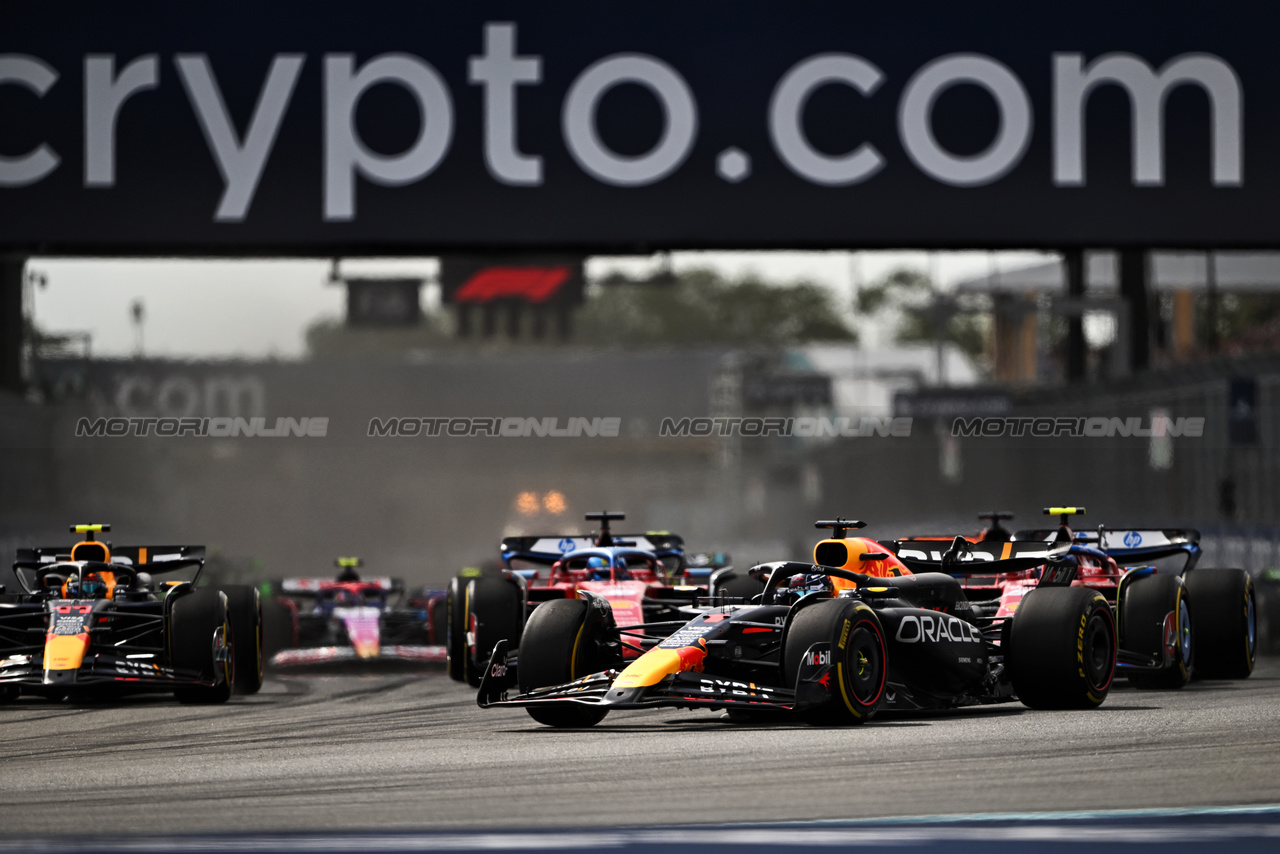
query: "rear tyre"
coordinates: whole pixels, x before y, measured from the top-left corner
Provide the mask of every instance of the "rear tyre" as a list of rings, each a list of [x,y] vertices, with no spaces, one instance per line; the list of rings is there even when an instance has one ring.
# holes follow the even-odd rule
[[[560,685],[608,668],[617,662],[607,661],[601,650],[605,627],[588,621],[588,604],[580,599],[549,600],[539,605],[528,618],[519,650],[518,681],[521,694],[540,688]],[[608,710],[575,703],[550,703],[525,709],[536,722],[559,728],[579,728],[593,726],[605,717]]]
[[[1022,703],[1035,709],[1085,709],[1097,707],[1104,701],[1114,678],[1117,652],[1115,624],[1110,605],[1101,594],[1087,588],[1051,587],[1032,590],[1022,599],[1008,635],[1005,660],[1015,692]]]
[[[264,654],[262,605],[258,588],[246,585],[233,585],[222,588],[227,600],[234,644],[234,687],[244,694],[255,694],[261,689],[263,682]]]
[[[883,630],[875,611],[864,603],[835,599],[804,607],[794,615],[783,640],[783,681],[788,688],[796,685],[803,657],[813,644],[826,643],[830,645],[834,670],[830,684],[830,701],[806,714],[811,723],[822,725],[860,724],[870,719],[878,709],[883,699],[887,673],[887,650]]]
[[[1125,650],[1163,658],[1167,644],[1174,646],[1173,662],[1160,671],[1130,669],[1127,674],[1130,684],[1139,689],[1180,689],[1190,680],[1195,663],[1198,630],[1194,635],[1191,615],[1191,597],[1181,576],[1157,573],[1125,583],[1119,605],[1121,637],[1120,644]]]
[[[431,599],[428,609],[428,643],[434,645],[446,645],[448,615],[447,600],[442,597]]]
[[[231,694],[234,677],[233,669],[234,645],[231,637],[232,631],[225,595],[220,590],[205,588],[183,595],[172,604],[169,617],[171,658],[176,669],[198,672],[200,680],[214,683],[210,685],[184,685],[176,687],[174,693],[177,700],[185,704],[214,704],[227,702]]]
[[[465,580],[459,577],[453,577],[446,588],[446,621],[444,627],[448,674],[451,679],[460,682],[466,681],[466,656],[467,648],[465,638],[466,627],[465,598]]]
[[[1257,650],[1257,624],[1255,595],[1252,581],[1247,572],[1241,569],[1192,569],[1184,578],[1187,589],[1196,605],[1196,678],[1240,679],[1249,677],[1255,665]]]
[[[523,624],[523,597],[519,586],[505,578],[490,576],[482,576],[471,580],[466,586],[466,616],[473,646],[464,657],[466,664],[466,681],[473,687],[478,687],[495,645],[500,640],[508,640],[510,649],[519,649]]]

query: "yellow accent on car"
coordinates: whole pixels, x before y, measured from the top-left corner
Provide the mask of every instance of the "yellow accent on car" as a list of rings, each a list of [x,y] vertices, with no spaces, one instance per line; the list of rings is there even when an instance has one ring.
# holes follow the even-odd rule
[[[47,638],[45,646],[43,669],[62,671],[79,669],[89,645],[89,634],[82,633],[77,635],[54,635]]]
[[[74,533],[90,533],[103,532],[105,525],[101,523],[96,524],[78,524],[74,526]]]
[[[613,688],[625,688],[648,687],[656,684],[667,676],[679,672],[682,668],[682,659],[676,650],[654,647],[627,666],[614,682]]]
[[[339,557],[337,560],[337,565],[342,568],[349,567],[357,567],[361,565],[361,560],[357,557]]]
[[[1084,506],[1071,506],[1069,507],[1049,507],[1044,510],[1044,515],[1085,515],[1086,513]]]

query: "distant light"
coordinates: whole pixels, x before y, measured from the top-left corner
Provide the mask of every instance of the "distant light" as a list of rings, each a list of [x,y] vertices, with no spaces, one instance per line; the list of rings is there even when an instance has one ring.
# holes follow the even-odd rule
[[[557,515],[564,513],[567,509],[567,502],[563,493],[554,490],[547,493],[543,498],[543,508],[548,512],[552,514]]]
[[[533,492],[521,492],[517,497],[515,504],[517,511],[523,515],[531,515],[536,514],[539,510],[540,504],[537,494]]]

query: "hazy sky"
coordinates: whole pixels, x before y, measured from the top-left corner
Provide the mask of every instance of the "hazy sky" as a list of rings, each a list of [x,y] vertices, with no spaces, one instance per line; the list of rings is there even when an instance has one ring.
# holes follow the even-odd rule
[[[132,356],[137,340],[130,306],[138,299],[144,304],[143,343],[145,355],[178,358],[278,357],[290,360],[305,355],[304,333],[308,325],[321,318],[340,319],[345,311],[345,289],[329,282],[330,263],[327,259],[236,260],[32,258],[27,269],[43,274],[47,284],[32,290],[35,321],[48,333],[90,332],[92,351],[97,356]],[[734,278],[750,272],[781,282],[808,279],[828,286],[847,310],[856,284],[873,282],[897,266],[912,266],[931,273],[946,286],[964,278],[1042,261],[1045,256],[1030,253],[818,252],[685,252],[672,256],[675,269],[709,265]],[[400,274],[433,276],[437,267],[434,259],[355,259],[341,262],[342,274]],[[651,258],[593,258],[588,265],[588,277],[602,276],[613,268],[640,274],[659,263]],[[874,334],[862,340],[876,344]]]

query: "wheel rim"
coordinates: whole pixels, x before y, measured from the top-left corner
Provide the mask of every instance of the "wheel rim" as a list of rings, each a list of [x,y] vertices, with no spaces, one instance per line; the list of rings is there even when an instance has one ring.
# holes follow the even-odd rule
[[[883,651],[878,634],[863,623],[852,632],[849,642],[849,682],[853,695],[859,704],[872,705],[877,701],[883,689],[884,682]]]
[[[1087,622],[1083,650],[1086,675],[1094,689],[1103,690],[1109,685],[1113,666],[1113,646],[1110,629],[1106,621],[1098,612]]]
[[[1178,622],[1178,642],[1181,654],[1181,659],[1184,664],[1190,663],[1192,652],[1192,642],[1191,621],[1187,604],[1184,598],[1179,597]]]

